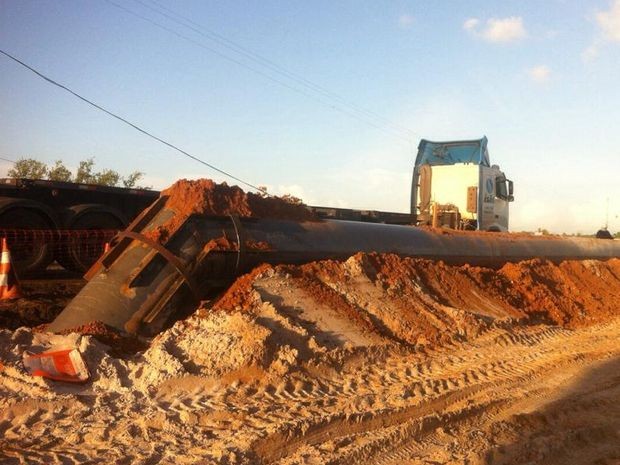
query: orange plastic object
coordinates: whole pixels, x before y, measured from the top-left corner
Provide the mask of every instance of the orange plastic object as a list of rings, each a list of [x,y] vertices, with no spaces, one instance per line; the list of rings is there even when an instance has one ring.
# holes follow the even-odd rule
[[[8,247],[6,238],[2,238],[1,243],[0,274],[0,300],[9,300],[21,298],[21,292],[20,292],[18,279],[12,266],[11,254]]]
[[[81,383],[87,381],[89,377],[88,369],[80,353],[76,348],[69,349],[50,351],[39,354],[35,354],[25,351],[23,357],[24,365],[33,376],[40,376],[58,381]]]

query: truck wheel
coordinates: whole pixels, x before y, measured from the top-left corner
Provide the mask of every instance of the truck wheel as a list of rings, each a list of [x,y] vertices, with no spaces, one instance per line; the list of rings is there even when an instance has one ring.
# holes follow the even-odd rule
[[[37,202],[23,199],[6,199],[0,199],[0,236],[6,237],[11,254],[13,265],[18,276],[22,277],[36,272],[45,270],[53,260],[53,248],[56,235],[56,223],[51,212],[42,204]]]
[[[96,205],[78,205],[70,208],[65,221],[65,226],[68,231],[67,237],[63,238],[62,249],[57,259],[60,264],[67,269],[83,273],[91,267],[103,253],[105,245],[118,231],[126,227],[127,222],[121,213],[111,207]]]

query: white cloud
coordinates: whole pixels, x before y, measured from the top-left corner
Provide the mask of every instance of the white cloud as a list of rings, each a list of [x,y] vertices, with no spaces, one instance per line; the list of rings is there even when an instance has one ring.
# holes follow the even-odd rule
[[[613,42],[620,42],[620,0],[614,0],[611,4],[609,11],[600,11],[596,13],[595,18],[601,30],[604,39]]]
[[[549,66],[545,65],[539,65],[528,69],[528,74],[530,78],[533,82],[539,83],[543,83],[548,82],[551,76],[551,70]]]
[[[597,58],[601,49],[606,42],[615,42],[620,43],[620,0],[613,0],[610,4],[609,10],[596,12],[594,18],[599,28],[598,34],[590,45],[581,54],[583,60],[587,62]]]
[[[475,18],[469,18],[464,22],[463,27],[466,31],[475,31],[475,30],[478,26],[480,22],[479,19]]]
[[[413,24],[415,19],[412,15],[408,14],[402,14],[398,19],[398,26],[403,29],[409,29]]]
[[[339,173],[326,175],[327,185],[334,186],[334,190],[330,192],[321,192],[317,199],[318,205],[332,206],[347,208],[403,212],[408,212],[409,208],[412,168],[403,169],[399,171],[373,166],[366,167],[359,163],[341,165]],[[374,155],[362,155],[362,159],[367,160],[371,163],[376,161],[381,155]],[[409,158],[406,165],[410,165]]]
[[[309,192],[302,186],[298,184],[292,184],[290,185],[269,185],[265,186],[269,194],[278,196],[289,195],[296,197],[300,199],[307,204],[315,204],[315,199],[313,195]]]
[[[487,21],[487,26],[482,36],[489,41],[494,42],[510,42],[524,38],[527,34],[521,17],[510,17],[508,18],[500,19],[492,18]]]
[[[588,62],[593,60],[597,58],[599,54],[600,46],[600,41],[596,41],[592,44],[582,52],[581,56],[584,61]]]
[[[469,18],[463,24],[463,28],[471,34],[481,38],[489,42],[500,43],[515,42],[528,36],[521,17],[508,17],[504,18],[492,18],[488,19],[482,28],[480,20],[476,18]]]
[[[552,29],[548,30],[547,30],[545,34],[545,37],[549,39],[554,39],[558,37],[559,35],[559,31]]]

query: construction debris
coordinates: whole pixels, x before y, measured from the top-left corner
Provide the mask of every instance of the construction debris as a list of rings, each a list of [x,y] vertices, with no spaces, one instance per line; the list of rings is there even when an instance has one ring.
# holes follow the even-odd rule
[[[88,369],[77,348],[74,347],[66,348],[55,347],[42,353],[37,354],[25,351],[23,355],[23,363],[25,368],[34,376],[39,376],[57,381],[80,383],[87,381],[89,377]]]

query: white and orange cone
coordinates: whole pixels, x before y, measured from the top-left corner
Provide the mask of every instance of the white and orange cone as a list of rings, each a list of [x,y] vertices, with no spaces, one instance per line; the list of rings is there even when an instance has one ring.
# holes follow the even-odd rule
[[[106,242],[104,246],[104,249],[103,254],[107,254],[109,252],[110,248],[110,242]]]
[[[6,238],[2,238],[2,247],[0,263],[0,300],[14,299],[22,297],[19,288],[19,283],[16,274],[12,267],[11,256],[7,243]]]

